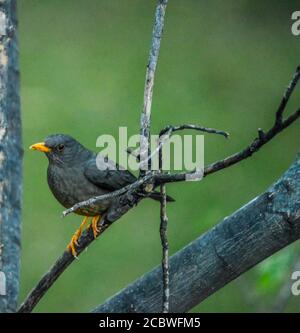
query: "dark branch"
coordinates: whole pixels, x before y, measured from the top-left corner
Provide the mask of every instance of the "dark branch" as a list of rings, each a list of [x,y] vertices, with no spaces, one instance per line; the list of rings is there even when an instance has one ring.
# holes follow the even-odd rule
[[[207,175],[228,167],[237,163],[249,157],[272,139],[290,125],[297,120],[300,116],[300,108],[295,113],[279,124],[272,127],[269,131],[265,133],[260,130],[259,136],[247,147],[245,149],[222,160],[214,163],[206,167],[204,173],[205,177]]]
[[[282,117],[284,112],[286,108],[286,106],[300,78],[300,66],[298,66],[294,75],[284,94],[280,104],[276,113],[276,118],[275,125],[280,125],[282,122]]]
[[[170,258],[170,312],[186,312],[231,281],[277,251],[300,238],[300,156],[298,159],[276,184],[272,186],[265,192],[222,221],[206,233],[178,252]],[[159,312],[161,308],[161,301],[162,285],[161,276],[162,272],[161,267],[157,267],[96,308],[93,312],[116,312],[120,313],[129,312]]]
[[[160,214],[160,233],[162,249],[162,264],[163,286],[163,300],[162,313],[169,313],[169,299],[170,295],[169,282],[169,249],[167,231],[168,224],[167,209],[167,204],[166,185],[161,183],[160,188],[161,197]],[[162,170],[163,163],[162,148],[165,141],[169,139],[173,132],[180,131],[180,130],[189,129],[206,132],[206,133],[221,134],[227,138],[230,135],[226,132],[213,129],[195,125],[190,125],[172,126],[170,125],[160,131],[159,138],[158,147],[157,147],[159,155],[159,166],[160,174]],[[149,155],[150,160],[157,152],[156,150]]]
[[[31,312],[39,301],[58,278],[75,259],[69,250],[66,250],[62,255],[42,278],[29,294],[26,299],[20,307],[18,312]],[[126,194],[114,199],[115,201],[110,210],[102,218],[99,224],[100,231],[98,237],[114,222],[117,220],[141,200],[141,197]],[[79,240],[79,246],[76,248],[78,257],[82,253],[84,249],[90,245],[95,239],[92,230],[88,229],[83,232]]]
[[[211,164],[205,167],[204,172],[204,177],[208,175],[216,172],[231,166],[247,158],[252,156],[254,153],[259,151],[261,147],[270,141],[277,135],[297,120],[300,116],[300,108],[287,118],[279,123],[275,123],[273,127],[269,129],[266,133],[261,130],[263,129],[258,129],[258,137],[254,139],[252,143],[243,150]],[[190,173],[183,172],[175,174],[171,174],[165,173],[156,178],[155,185],[160,185],[161,183],[165,183],[178,182],[185,181],[187,176]]]
[[[162,266],[163,282],[162,313],[169,313],[169,298],[170,294],[169,285],[169,249],[167,231],[168,224],[167,209],[167,200],[166,185],[161,183],[160,190],[161,197],[160,210],[160,234],[162,249]],[[161,173],[163,163],[162,148],[160,144],[161,142],[161,135],[159,138],[159,169]]]
[[[18,312],[31,312],[36,305],[46,292],[53,284],[57,279],[64,271],[75,259],[69,250],[66,250],[45,275],[41,279],[35,287],[30,293],[23,304],[19,308]],[[95,239],[91,230],[84,231],[80,240],[79,246],[77,248],[78,255]],[[101,229],[100,234],[105,231],[108,225],[104,225]]]
[[[167,135],[169,136],[174,132],[188,129],[189,130],[193,130],[200,131],[213,134],[218,134],[223,136],[226,138],[230,137],[229,136],[229,133],[224,131],[212,128],[205,127],[197,125],[189,124],[182,124],[184,125],[175,126],[169,125],[160,131],[160,136],[168,134]]]
[[[160,233],[162,249],[162,259],[163,293],[163,300],[162,313],[169,313],[169,298],[170,294],[169,283],[169,249],[167,233],[168,221],[167,213],[166,190],[166,185],[162,183],[160,192],[161,194],[161,198],[160,221]]]

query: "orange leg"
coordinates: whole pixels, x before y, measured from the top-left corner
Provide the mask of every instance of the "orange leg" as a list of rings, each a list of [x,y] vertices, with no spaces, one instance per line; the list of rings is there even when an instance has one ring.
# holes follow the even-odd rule
[[[87,222],[88,222],[89,216],[85,216],[82,222],[79,227],[76,231],[72,237],[70,242],[67,247],[71,252],[74,257],[78,256],[77,255],[76,249],[75,246],[76,244],[78,247],[78,240],[81,235],[84,228]]]
[[[98,216],[94,216],[92,219],[92,221],[91,225],[94,237],[95,238],[97,238],[98,234],[99,234],[100,230],[98,227],[98,222],[101,217],[100,215],[96,215]]]

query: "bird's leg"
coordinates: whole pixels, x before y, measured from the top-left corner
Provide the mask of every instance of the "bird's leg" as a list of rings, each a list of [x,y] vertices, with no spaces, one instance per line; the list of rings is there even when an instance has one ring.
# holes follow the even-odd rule
[[[78,240],[81,235],[84,228],[88,221],[89,217],[90,216],[85,216],[82,222],[79,227],[76,231],[72,237],[70,242],[67,247],[71,252],[74,257],[78,256],[77,255],[76,249],[75,246],[76,244],[78,247]]]
[[[98,216],[94,216],[92,219],[91,227],[93,232],[94,238],[97,238],[98,234],[99,234],[100,230],[98,227],[98,222],[101,217],[101,215],[96,215]]]

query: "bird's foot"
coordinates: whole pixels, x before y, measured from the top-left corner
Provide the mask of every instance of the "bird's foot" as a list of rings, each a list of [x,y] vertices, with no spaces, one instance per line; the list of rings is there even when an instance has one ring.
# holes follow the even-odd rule
[[[99,214],[98,216],[94,216],[92,219],[91,227],[93,232],[94,238],[96,239],[100,232],[100,229],[98,227],[98,222],[101,217]]]
[[[77,255],[76,246],[79,246],[78,241],[82,233],[82,231],[85,226],[87,222],[89,217],[87,216],[86,215],[81,224],[72,237],[70,242],[67,247],[75,258],[77,258]]]

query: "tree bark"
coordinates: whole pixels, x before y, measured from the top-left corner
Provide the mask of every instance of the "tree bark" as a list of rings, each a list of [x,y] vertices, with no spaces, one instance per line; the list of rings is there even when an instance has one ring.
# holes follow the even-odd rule
[[[180,251],[171,257],[170,262],[170,312],[186,312],[231,281],[277,251],[300,238],[300,155],[295,162],[281,178],[265,192],[251,201]],[[161,308],[162,283],[161,276],[161,267],[157,267],[93,310],[93,312],[143,312],[159,312]]]
[[[0,312],[12,312],[16,311],[19,289],[20,236],[22,169],[21,122],[20,111],[18,50],[16,10],[16,0],[1,0],[0,3]]]

